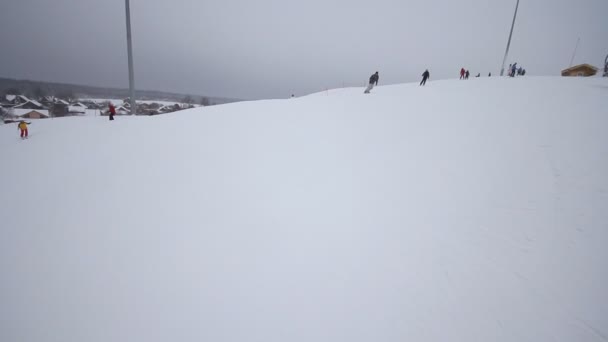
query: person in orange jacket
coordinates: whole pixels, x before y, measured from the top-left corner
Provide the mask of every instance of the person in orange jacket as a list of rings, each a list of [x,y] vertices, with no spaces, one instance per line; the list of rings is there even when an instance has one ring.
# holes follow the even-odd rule
[[[28,137],[28,124],[32,124],[30,122],[26,122],[22,120],[18,124],[18,128],[20,131],[20,137],[23,139],[27,139]]]

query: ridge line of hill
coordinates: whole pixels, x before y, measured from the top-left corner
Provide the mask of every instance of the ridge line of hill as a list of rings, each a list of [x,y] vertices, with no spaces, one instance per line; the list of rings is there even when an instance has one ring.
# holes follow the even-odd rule
[[[38,81],[32,80],[0,77],[0,94],[15,92],[33,97],[40,97],[48,95],[75,97],[92,97],[125,98],[129,96],[129,90],[125,88],[106,87],[55,82]],[[199,103],[205,99],[214,104],[221,104],[241,101],[241,99],[189,94],[184,94],[154,90],[136,90],[137,98],[143,100],[167,100],[181,102],[187,98],[191,99],[193,103]]]

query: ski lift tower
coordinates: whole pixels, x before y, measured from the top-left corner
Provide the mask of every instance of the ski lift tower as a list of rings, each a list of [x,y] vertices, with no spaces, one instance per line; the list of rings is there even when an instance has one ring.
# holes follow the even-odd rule
[[[500,72],[500,76],[504,76],[504,71],[505,65],[508,55],[512,37],[514,26],[516,19],[519,4],[519,0],[517,0],[515,10],[508,40],[503,60],[502,65]]]
[[[127,45],[129,77],[129,97],[131,110],[131,114],[136,116],[137,112],[137,108],[135,96],[134,73],[132,47],[130,11],[130,5],[129,0],[125,0],[126,21],[127,39]]]

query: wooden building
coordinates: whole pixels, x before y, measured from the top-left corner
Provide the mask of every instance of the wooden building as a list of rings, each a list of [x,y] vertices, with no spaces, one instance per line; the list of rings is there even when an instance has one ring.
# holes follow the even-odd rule
[[[578,76],[585,77],[592,76],[596,74],[598,70],[599,69],[589,64],[583,64],[578,65],[562,70],[561,75],[564,76]]]
[[[33,119],[45,119],[49,118],[48,111],[45,110],[41,111],[33,110],[29,112],[19,116],[22,118]]]

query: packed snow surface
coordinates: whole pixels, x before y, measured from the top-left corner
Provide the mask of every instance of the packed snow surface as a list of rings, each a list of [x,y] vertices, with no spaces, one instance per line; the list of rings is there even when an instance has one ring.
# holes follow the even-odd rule
[[[30,139],[21,142],[15,125],[0,125],[0,157],[4,177],[0,197],[0,341],[38,342],[223,341],[303,342],[318,341],[608,341],[608,79],[523,78],[484,78],[461,81],[430,81],[425,88],[412,84],[377,87],[367,96],[361,88],[336,89],[296,99],[248,102],[195,109],[175,115],[147,117],[91,117],[36,120],[30,127]]]

